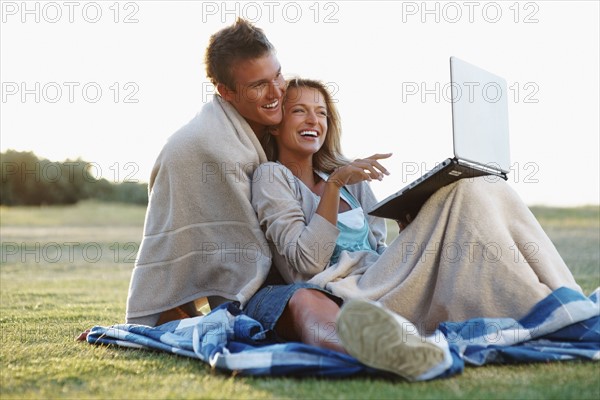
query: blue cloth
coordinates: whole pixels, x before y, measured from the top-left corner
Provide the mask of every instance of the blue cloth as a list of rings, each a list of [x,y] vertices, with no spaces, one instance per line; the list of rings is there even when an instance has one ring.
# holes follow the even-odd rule
[[[368,238],[370,229],[362,208],[360,204],[344,186],[340,191],[340,196],[351,206],[351,210],[338,214],[337,225],[339,232],[334,250],[330,260],[331,265],[337,263],[341,253],[344,250],[352,252],[366,250],[374,251],[369,242]]]
[[[340,191],[340,197],[350,205],[351,210],[338,214],[337,224],[336,225],[339,231],[334,250],[330,259],[330,264],[334,264],[338,262],[342,251],[344,250],[352,252],[359,251],[375,251],[371,246],[368,238],[370,230],[369,225],[361,205],[357,199],[350,193],[346,187],[342,187]],[[314,171],[326,182],[329,178],[329,174],[321,171]]]
[[[459,323],[447,322],[441,324],[437,332],[445,336],[456,359],[468,364],[477,366],[495,363],[524,363],[579,359],[600,360],[600,288],[595,290],[588,299],[579,292],[566,288],[559,288],[539,303],[525,316],[519,320],[508,318],[478,318]]]
[[[336,352],[294,342],[277,344],[265,343],[267,333],[258,322],[241,313],[235,303],[226,303],[214,309],[209,315],[169,322],[157,327],[129,324],[114,325],[109,327],[94,326],[86,337],[89,344],[115,345],[123,347],[156,350],[199,359],[214,368],[248,375],[293,376],[347,376],[357,374],[379,374],[380,372],[365,366],[352,357]]]
[[[106,344],[163,351],[199,359],[218,369],[252,375],[333,376],[337,377],[361,374],[387,374],[365,366],[349,356],[335,352],[298,343],[273,344],[266,341],[265,331],[260,323],[241,313],[233,303],[226,303],[205,316],[170,322],[154,328],[140,325],[124,324],[107,327],[95,326],[86,337],[90,344]],[[461,372],[465,365],[481,365],[493,363],[524,363],[579,359],[600,360],[600,321],[599,288],[588,298],[578,292],[561,287],[539,303],[524,317],[518,320],[507,318],[478,318],[462,322],[446,322],[441,325],[435,335],[442,335],[449,344],[453,360],[452,365],[437,377],[450,376]]]

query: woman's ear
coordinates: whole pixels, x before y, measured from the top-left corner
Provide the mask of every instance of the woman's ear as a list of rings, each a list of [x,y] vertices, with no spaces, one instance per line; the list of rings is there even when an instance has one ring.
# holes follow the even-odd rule
[[[269,133],[273,136],[278,136],[279,134],[279,130],[277,126],[272,126],[274,127],[269,127],[268,132]]]

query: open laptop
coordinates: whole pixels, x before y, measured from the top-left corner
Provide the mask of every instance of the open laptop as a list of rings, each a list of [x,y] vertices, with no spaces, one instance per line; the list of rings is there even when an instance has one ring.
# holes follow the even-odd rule
[[[495,175],[506,180],[510,167],[507,89],[506,81],[500,77],[452,56],[450,60],[452,104],[452,118],[454,157],[444,160],[431,170],[399,191],[375,205],[368,213],[372,215],[397,220],[405,224],[414,219],[422,206],[432,194],[442,187],[461,179],[489,175]]]

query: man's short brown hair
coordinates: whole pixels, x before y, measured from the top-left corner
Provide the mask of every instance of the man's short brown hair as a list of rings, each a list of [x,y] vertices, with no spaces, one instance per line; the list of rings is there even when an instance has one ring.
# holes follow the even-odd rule
[[[236,23],[213,34],[210,39],[205,55],[206,72],[208,77],[215,86],[218,83],[222,83],[230,89],[235,90],[235,83],[233,77],[232,70],[234,65],[237,61],[259,58],[274,50],[274,46],[269,41],[263,31],[242,18],[238,18]]]

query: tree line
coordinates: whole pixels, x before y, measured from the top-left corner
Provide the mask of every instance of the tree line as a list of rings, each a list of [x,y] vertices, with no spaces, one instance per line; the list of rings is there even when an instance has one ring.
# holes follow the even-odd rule
[[[57,162],[39,158],[32,152],[21,152],[13,150],[8,150],[0,154],[1,173],[0,188],[0,205],[35,205],[76,204],[79,200],[92,199],[106,201],[132,203],[146,205],[148,200],[147,184],[132,182],[110,182],[103,178],[98,179],[94,174],[93,168],[94,164],[80,159]]]

